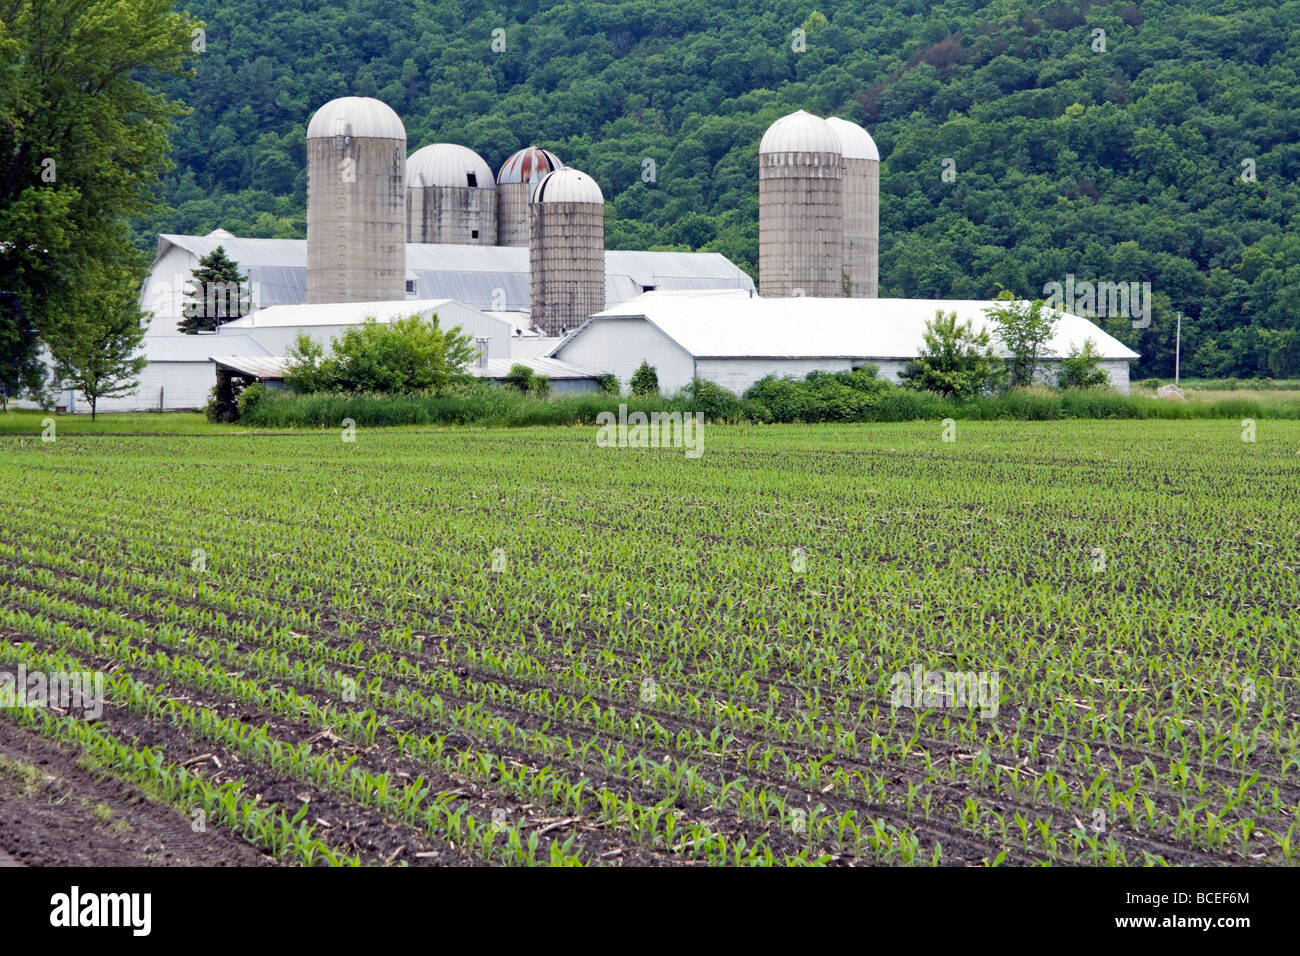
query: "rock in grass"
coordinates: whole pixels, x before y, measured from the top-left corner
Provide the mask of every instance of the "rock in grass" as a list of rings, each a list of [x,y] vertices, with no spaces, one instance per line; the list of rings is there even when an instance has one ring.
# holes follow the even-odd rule
[[[1172,384],[1167,384],[1156,389],[1155,396],[1158,399],[1170,399],[1178,401],[1186,401],[1184,392],[1177,386]]]

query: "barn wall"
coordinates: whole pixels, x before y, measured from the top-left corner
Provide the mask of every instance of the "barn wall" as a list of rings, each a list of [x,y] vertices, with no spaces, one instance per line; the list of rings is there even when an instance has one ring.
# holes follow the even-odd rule
[[[555,353],[552,357],[596,374],[611,373],[617,376],[624,392],[628,392],[630,378],[644,359],[656,369],[661,392],[675,392],[690,382],[694,374],[694,360],[646,320],[638,319],[611,319],[595,322]]]
[[[146,277],[141,290],[141,309],[154,313],[146,334],[153,336],[175,336],[183,334],[176,327],[183,317],[186,284],[191,280],[193,270],[198,267],[198,259],[180,247],[172,246],[164,256],[155,264]]]
[[[463,334],[471,339],[488,338],[489,359],[511,357],[511,327],[507,322],[465,307],[449,304],[438,309],[439,327],[445,331],[460,325]],[[300,331],[305,333],[314,341],[328,348],[332,339],[342,336],[349,325],[331,324],[310,326],[256,326],[228,329],[233,334],[248,334],[275,355],[283,355],[293,343]],[[426,310],[420,314],[427,319],[431,313]],[[221,351],[219,346],[213,348],[213,355]]]
[[[779,378],[791,376],[801,380],[814,371],[836,372],[847,371],[864,364],[877,365],[879,377],[896,383],[905,363],[897,360],[875,360],[845,357],[831,357],[818,359],[738,358],[699,359],[697,363],[698,373],[701,378],[714,382],[739,395],[756,382],[770,374]]]
[[[210,361],[197,362],[152,362],[141,372],[139,388],[132,395],[100,399],[97,412],[109,412],[157,411],[159,406],[159,389],[163,390],[164,410],[171,411],[202,408],[207,402],[210,389],[216,384],[215,367]],[[90,414],[90,403],[79,393],[76,400],[76,412]]]

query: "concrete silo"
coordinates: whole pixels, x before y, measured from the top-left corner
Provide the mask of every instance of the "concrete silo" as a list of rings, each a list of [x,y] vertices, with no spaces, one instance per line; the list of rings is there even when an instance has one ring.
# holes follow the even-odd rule
[[[530,146],[511,155],[502,166],[497,176],[497,244],[504,246],[527,246],[530,240],[530,225],[529,212],[532,190],[545,175],[564,166],[556,155],[544,149]]]
[[[844,273],[848,282],[848,295],[857,298],[873,298],[878,296],[879,242],[879,151],[871,136],[863,127],[839,118],[829,118],[827,122],[839,137],[843,156]]]
[[[589,176],[571,168],[562,168],[546,175],[536,186],[532,199],[532,213],[529,252],[532,325],[553,336],[574,328],[589,316],[605,308],[604,201],[600,188]]]
[[[488,164],[474,151],[456,144],[432,144],[417,150],[406,162],[407,241],[414,243],[446,243],[495,245],[497,232],[496,187]]]
[[[843,296],[843,173],[840,139],[825,120],[801,110],[772,123],[764,135],[759,146],[759,294],[778,297],[796,295],[835,297]]]
[[[307,132],[308,178],[307,221],[307,297],[309,303],[397,300],[405,296],[406,183],[405,178],[406,142],[404,126],[395,112],[383,102],[370,98],[344,97],[328,102],[312,116]]]

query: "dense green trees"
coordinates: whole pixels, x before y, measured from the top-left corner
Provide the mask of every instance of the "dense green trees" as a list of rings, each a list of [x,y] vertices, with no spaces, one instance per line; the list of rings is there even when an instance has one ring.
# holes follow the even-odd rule
[[[171,121],[183,113],[180,103],[158,92],[159,77],[182,77],[185,58],[192,53],[194,21],[174,11],[172,0],[10,0],[0,4],[0,294],[4,299],[3,335],[7,367],[19,366],[27,380],[38,343],[57,339],[63,352],[83,356],[88,343],[74,343],[76,330],[120,324],[106,320],[88,324],[90,304],[134,296],[148,261],[132,244],[127,218],[149,213],[158,177],[169,168],[167,132]]]
[[[1150,326],[1136,329],[1126,317],[1105,318],[1104,326],[1144,355],[1137,374],[1171,374],[1175,313],[1184,312],[1184,369],[1202,375],[1300,375],[1300,239],[1294,220],[1300,205],[1300,77],[1300,2],[1293,0],[1053,4],[1007,1],[937,5],[876,0],[818,0],[815,9],[778,0],[654,3],[649,0],[572,0],[543,6],[511,0],[486,7],[452,0],[360,0],[350,4],[255,0],[193,0],[188,7],[207,22],[207,43],[194,79],[170,87],[195,109],[176,135],[175,169],[161,193],[176,211],[140,220],[137,242],[147,250],[158,231],[207,232],[220,225],[242,235],[303,236],[305,223],[305,126],[312,110],[334,95],[377,94],[404,117],[411,149],[436,140],[463,142],[497,165],[520,144],[539,142],[595,176],[608,198],[607,240],[611,248],[687,247],[719,250],[753,272],[757,262],[757,144],[768,123],[796,107],[865,123],[882,150],[881,295],[991,298],[1001,286],[1026,299],[1043,298],[1046,283],[1066,280],[1150,281],[1156,302]],[[492,50],[492,30],[504,29],[505,50]],[[805,29],[804,52],[794,51],[794,29]]]

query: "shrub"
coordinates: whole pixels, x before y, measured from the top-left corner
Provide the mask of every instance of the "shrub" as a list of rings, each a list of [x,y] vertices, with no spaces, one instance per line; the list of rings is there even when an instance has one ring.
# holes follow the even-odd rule
[[[1067,357],[1061,360],[1057,381],[1058,387],[1065,389],[1078,389],[1105,386],[1109,385],[1109,376],[1100,367],[1101,356],[1092,339],[1085,340],[1082,347],[1072,346]]]
[[[695,377],[684,391],[691,411],[702,413],[706,421],[739,421],[742,417],[742,402],[736,395],[713,382]]]
[[[1004,289],[998,296],[999,304],[985,309],[985,313],[996,327],[996,336],[1012,355],[1007,363],[1012,387],[1029,385],[1034,382],[1037,369],[1043,357],[1052,353],[1046,344],[1054,333],[1060,310],[1048,310],[1043,299],[1027,303],[1018,302],[1010,291]]]
[[[533,382],[533,372],[529,367],[522,364],[513,364],[503,381],[504,385],[513,387],[523,394],[529,392]]]
[[[659,387],[656,369],[648,365],[648,361],[644,360],[631,377],[630,384],[632,395],[649,395],[658,393]]]
[[[618,377],[611,373],[603,373],[595,377],[598,383],[602,394],[613,395],[619,394],[621,385]]]
[[[960,399],[968,399],[991,390],[999,383],[1005,369],[992,350],[988,330],[975,331],[971,323],[958,324],[955,311],[945,315],[941,310],[927,323],[921,355],[907,364],[902,377],[906,386]]]
[[[463,371],[476,352],[471,341],[456,328],[445,331],[439,327],[437,315],[426,323],[418,314],[383,325],[369,317],[361,325],[346,328],[341,337],[331,339],[331,354],[325,355],[322,347],[301,333],[287,352],[286,382],[295,392],[325,391],[396,393],[446,389]]]
[[[242,421],[264,397],[266,393],[265,383],[257,381],[248,385],[240,391],[236,401],[237,414],[238,420]]]

